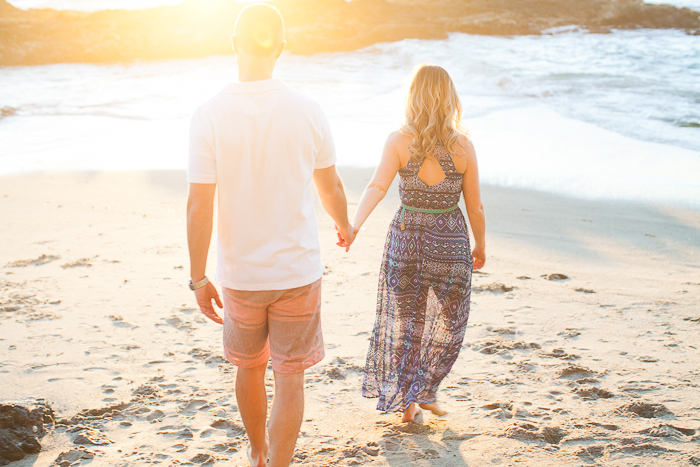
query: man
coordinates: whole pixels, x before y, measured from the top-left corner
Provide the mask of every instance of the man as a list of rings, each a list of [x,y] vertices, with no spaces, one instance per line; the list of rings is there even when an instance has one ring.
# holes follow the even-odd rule
[[[195,292],[199,307],[208,318],[223,325],[224,351],[227,360],[238,366],[235,393],[249,441],[248,456],[252,466],[273,466],[289,466],[304,414],[304,370],[324,358],[320,318],[322,264],[313,201],[313,179],[324,208],[335,221],[340,245],[348,249],[354,238],[348,218],[344,188],[335,168],[336,156],[328,122],[317,103],[272,77],[274,67],[285,46],[283,20],[276,8],[263,4],[246,6],[239,14],[232,39],[239,70],[239,82],[230,84],[196,111],[191,123],[188,179],[189,187],[187,214],[188,240],[191,263],[191,287]],[[218,186],[218,212],[217,279],[223,289],[223,305],[215,287],[205,276],[206,262],[212,232],[214,197]],[[275,395],[269,421],[269,443],[266,436],[267,398],[264,378],[270,357],[275,380]],[[223,320],[215,311],[212,301],[225,310]]]

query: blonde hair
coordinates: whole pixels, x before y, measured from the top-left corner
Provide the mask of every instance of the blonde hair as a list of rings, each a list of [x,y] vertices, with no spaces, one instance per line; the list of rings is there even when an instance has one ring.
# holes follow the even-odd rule
[[[447,71],[441,67],[433,65],[421,64],[415,68],[405,102],[405,122],[400,131],[413,137],[409,149],[412,158],[420,163],[425,157],[433,157],[435,148],[438,144],[442,144],[450,155],[455,155],[460,135],[467,132],[461,125],[462,107],[453,82]]]

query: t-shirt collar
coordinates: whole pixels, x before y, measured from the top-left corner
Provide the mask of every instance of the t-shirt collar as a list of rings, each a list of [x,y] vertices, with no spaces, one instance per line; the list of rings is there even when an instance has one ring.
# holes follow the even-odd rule
[[[286,87],[286,85],[280,78],[271,78],[273,79],[244,82],[239,82],[229,83],[224,89],[225,92],[230,93],[253,93],[269,91]]]

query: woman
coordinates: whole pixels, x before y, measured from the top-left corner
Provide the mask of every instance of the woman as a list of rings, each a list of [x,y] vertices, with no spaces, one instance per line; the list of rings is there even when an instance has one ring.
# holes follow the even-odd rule
[[[363,397],[379,398],[377,409],[386,412],[403,410],[403,421],[412,421],[422,408],[441,416],[446,413],[437,403],[436,392],[440,383],[450,370],[459,353],[468,319],[472,269],[480,269],[485,263],[485,219],[480,194],[476,156],[471,142],[460,130],[461,106],[452,80],[444,68],[422,64],[415,71],[406,101],[405,126],[388,136],[380,163],[359,204],[353,223],[356,233],[384,195],[398,172],[400,176],[399,190],[402,203],[392,221],[387,238],[380,272],[376,319],[364,373]],[[458,204],[462,192],[476,244],[471,252],[467,225]]]

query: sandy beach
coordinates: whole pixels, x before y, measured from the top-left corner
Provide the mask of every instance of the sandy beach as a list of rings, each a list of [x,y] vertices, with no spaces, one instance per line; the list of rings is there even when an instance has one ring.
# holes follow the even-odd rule
[[[462,353],[438,394],[450,413],[442,419],[424,412],[415,423],[400,423],[400,415],[377,413],[374,400],[363,399],[359,392],[367,343],[374,319],[377,276],[387,227],[398,201],[395,185],[369,221],[349,253],[335,247],[331,219],[318,208],[325,273],[323,317],[327,358],[307,372],[307,407],[294,465],[459,466],[700,465],[700,212],[666,206],[577,200],[544,193],[483,186],[487,218],[487,265],[473,282],[472,311]],[[233,391],[235,369],[221,358],[221,327],[203,318],[186,286],[188,271],[184,211],[187,184],[182,171],[80,172],[11,175],[0,178],[0,403],[17,402],[30,407],[42,401],[52,407],[55,423],[40,440],[43,450],[11,465],[19,466],[78,465],[244,465],[244,434]],[[352,211],[372,170],[341,168]]]

